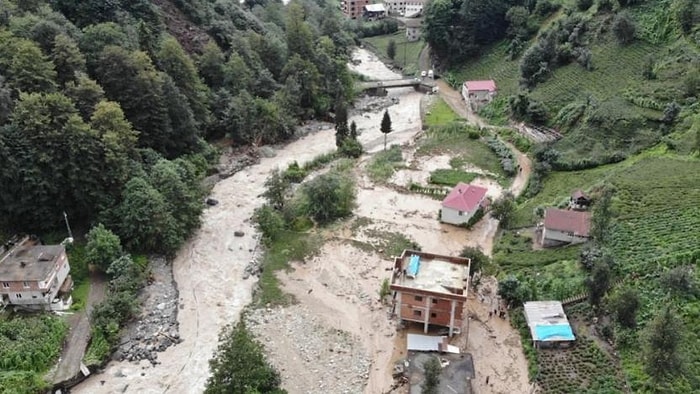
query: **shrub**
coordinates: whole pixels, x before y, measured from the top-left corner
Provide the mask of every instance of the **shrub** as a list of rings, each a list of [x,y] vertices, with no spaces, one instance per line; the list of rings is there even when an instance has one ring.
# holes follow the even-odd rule
[[[593,0],[576,0],[576,7],[577,7],[579,11],[585,11],[589,9],[593,4]]]
[[[509,176],[515,175],[516,171],[516,164],[513,155],[512,151],[502,142],[498,138],[492,137],[488,137],[486,140],[487,145],[500,159],[501,166],[505,173]]]
[[[262,345],[255,339],[242,322],[238,322],[236,326],[227,328],[220,340],[220,344],[210,364],[211,374],[207,381],[205,393],[285,393],[280,388],[281,378],[278,372],[266,361]]]
[[[465,228],[470,229],[477,223],[482,219],[485,213],[483,208],[479,207],[474,214],[464,225]]]
[[[306,171],[302,169],[296,161],[293,161],[283,173],[283,177],[290,182],[295,183],[300,183],[306,177],[307,173]]]
[[[363,152],[363,148],[360,142],[356,140],[351,138],[346,138],[339,149],[339,154],[345,157],[355,158],[359,158]]]
[[[540,16],[547,16],[556,11],[560,8],[560,4],[555,4],[548,0],[537,0],[534,10],[534,13]]]
[[[285,225],[284,219],[279,212],[268,205],[264,205],[254,211],[253,219],[263,236],[267,241],[274,240],[277,234],[284,229]]]
[[[432,357],[422,365],[425,372],[425,379],[421,387],[421,394],[438,394],[438,388],[440,380],[441,368],[440,360],[436,357]]]
[[[460,253],[459,257],[469,258],[471,261],[470,266],[470,270],[469,275],[472,276],[478,271],[480,271],[486,266],[490,263],[490,258],[486,256],[480,248],[476,247],[466,246]]]
[[[304,213],[311,217],[319,223],[324,224],[351,214],[354,207],[355,197],[355,185],[351,178],[335,172],[329,172],[329,173],[321,175],[303,185],[302,192],[304,200],[303,204],[303,208]]]
[[[612,311],[620,325],[627,328],[634,328],[636,325],[636,315],[640,305],[639,296],[635,290],[629,288],[616,293],[612,298],[610,304]]]
[[[694,270],[692,266],[681,266],[672,269],[664,274],[661,279],[661,283],[666,290],[674,294],[687,295],[694,295],[697,291],[697,285]]]
[[[502,196],[491,204],[491,216],[497,220],[499,220],[499,226],[502,228],[507,228],[514,215],[515,209],[515,203],[513,195],[508,192]]]
[[[119,237],[111,231],[106,228],[100,223],[89,231],[87,235],[86,256],[89,261],[96,265],[99,269],[105,272],[113,261],[124,254]]]
[[[661,377],[665,375],[671,375],[679,372],[682,364],[680,354],[680,346],[683,330],[681,321],[676,314],[671,311],[670,307],[666,307],[661,311],[647,327],[646,332],[645,357],[646,361],[646,369],[649,374],[654,377]]]
[[[612,30],[617,40],[620,44],[625,45],[630,43],[634,40],[636,29],[636,27],[631,17],[628,13],[623,11],[617,14],[614,19],[612,27]]]

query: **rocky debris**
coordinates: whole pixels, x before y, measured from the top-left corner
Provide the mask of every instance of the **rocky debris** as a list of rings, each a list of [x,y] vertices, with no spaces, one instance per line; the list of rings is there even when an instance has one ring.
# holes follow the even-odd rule
[[[220,179],[224,179],[229,177],[246,167],[258,163],[260,158],[258,149],[247,147],[236,149],[229,147],[227,151],[221,156],[220,163],[216,168]]]
[[[234,231],[234,236],[237,237],[242,237],[246,234],[242,231],[238,230],[236,231]]]
[[[262,273],[263,269],[258,259],[257,258],[253,258],[246,266],[243,273],[242,278],[245,280],[252,276],[257,276],[258,278],[261,273]]]
[[[283,308],[269,308],[253,310],[245,316],[247,327],[264,346],[270,362],[281,372],[283,382],[294,382],[296,392],[312,393],[362,393],[368,381],[371,363],[361,343],[360,339],[344,331],[333,329],[324,325],[322,319],[314,315],[303,305],[299,304]]]
[[[371,96],[364,96],[355,101],[354,113],[363,113],[367,112],[374,113],[382,111],[387,108],[391,106],[399,103],[399,97],[391,97],[383,96],[385,97]]]
[[[321,121],[317,121],[311,120],[313,121],[308,121],[301,125],[296,128],[295,133],[296,137],[301,137],[307,135],[311,133],[320,131],[326,129],[333,129],[335,124],[328,122]]]
[[[218,205],[219,201],[215,199],[211,198],[207,198],[205,201],[206,204],[210,206],[213,206]]]
[[[147,360],[153,365],[157,364],[157,353],[163,351],[169,347],[182,341],[179,335],[177,318],[178,300],[178,292],[173,278],[171,266],[163,257],[152,257],[150,261],[151,276],[148,284],[142,292],[139,300],[142,306],[142,311],[137,320],[129,325],[120,345],[113,355],[113,358],[120,361],[124,360],[135,361]]]
[[[258,148],[258,151],[261,157],[267,158],[271,158],[276,156],[276,152],[275,151],[272,147],[268,146],[263,146]]]

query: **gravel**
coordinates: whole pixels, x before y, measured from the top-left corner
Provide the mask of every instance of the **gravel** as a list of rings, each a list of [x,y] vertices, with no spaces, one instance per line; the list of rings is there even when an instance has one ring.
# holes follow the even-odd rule
[[[136,320],[129,325],[113,358],[120,361],[125,360],[137,362],[143,360],[147,360],[153,365],[157,364],[157,353],[163,351],[169,347],[181,342],[178,330],[177,314],[178,310],[178,292],[174,281],[170,264],[162,257],[151,257],[150,262],[151,275],[149,279],[149,283],[141,293],[139,302],[142,306],[142,313]]]
[[[269,360],[281,372],[283,384],[296,391],[309,394],[344,393],[362,393],[367,383],[371,362],[361,344],[360,339],[344,331],[333,329],[324,325],[320,317],[314,316],[302,303],[287,307],[267,308],[251,310],[245,317],[247,327],[264,346]]]

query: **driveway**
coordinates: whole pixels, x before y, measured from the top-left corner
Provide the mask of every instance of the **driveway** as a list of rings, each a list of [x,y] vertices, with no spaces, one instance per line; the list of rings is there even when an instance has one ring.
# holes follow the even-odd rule
[[[46,378],[50,383],[57,384],[73,379],[80,372],[80,364],[83,358],[90,337],[91,331],[89,316],[94,306],[104,299],[106,288],[106,283],[105,279],[101,274],[91,273],[90,278],[90,288],[84,310],[76,313],[67,319],[70,326],[67,340],[57,366]]]

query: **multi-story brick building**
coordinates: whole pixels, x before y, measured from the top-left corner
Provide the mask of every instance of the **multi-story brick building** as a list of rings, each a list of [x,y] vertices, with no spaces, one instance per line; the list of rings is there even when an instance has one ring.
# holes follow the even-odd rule
[[[341,0],[341,9],[344,14],[349,18],[354,20],[362,17],[363,13],[364,6],[370,4],[370,0]]]
[[[0,304],[8,305],[16,305],[33,309],[59,310],[68,308],[71,302],[70,293],[72,282],[70,275],[70,268],[64,245],[41,245],[37,239],[32,237],[25,237],[16,241],[12,241],[0,246]]]
[[[469,283],[470,259],[439,255],[411,250],[404,250],[401,256],[395,259],[390,288],[392,293],[394,315],[405,321],[422,323],[424,327],[424,332],[428,332],[429,325],[434,325],[448,327],[450,336],[462,327],[464,311]]]

